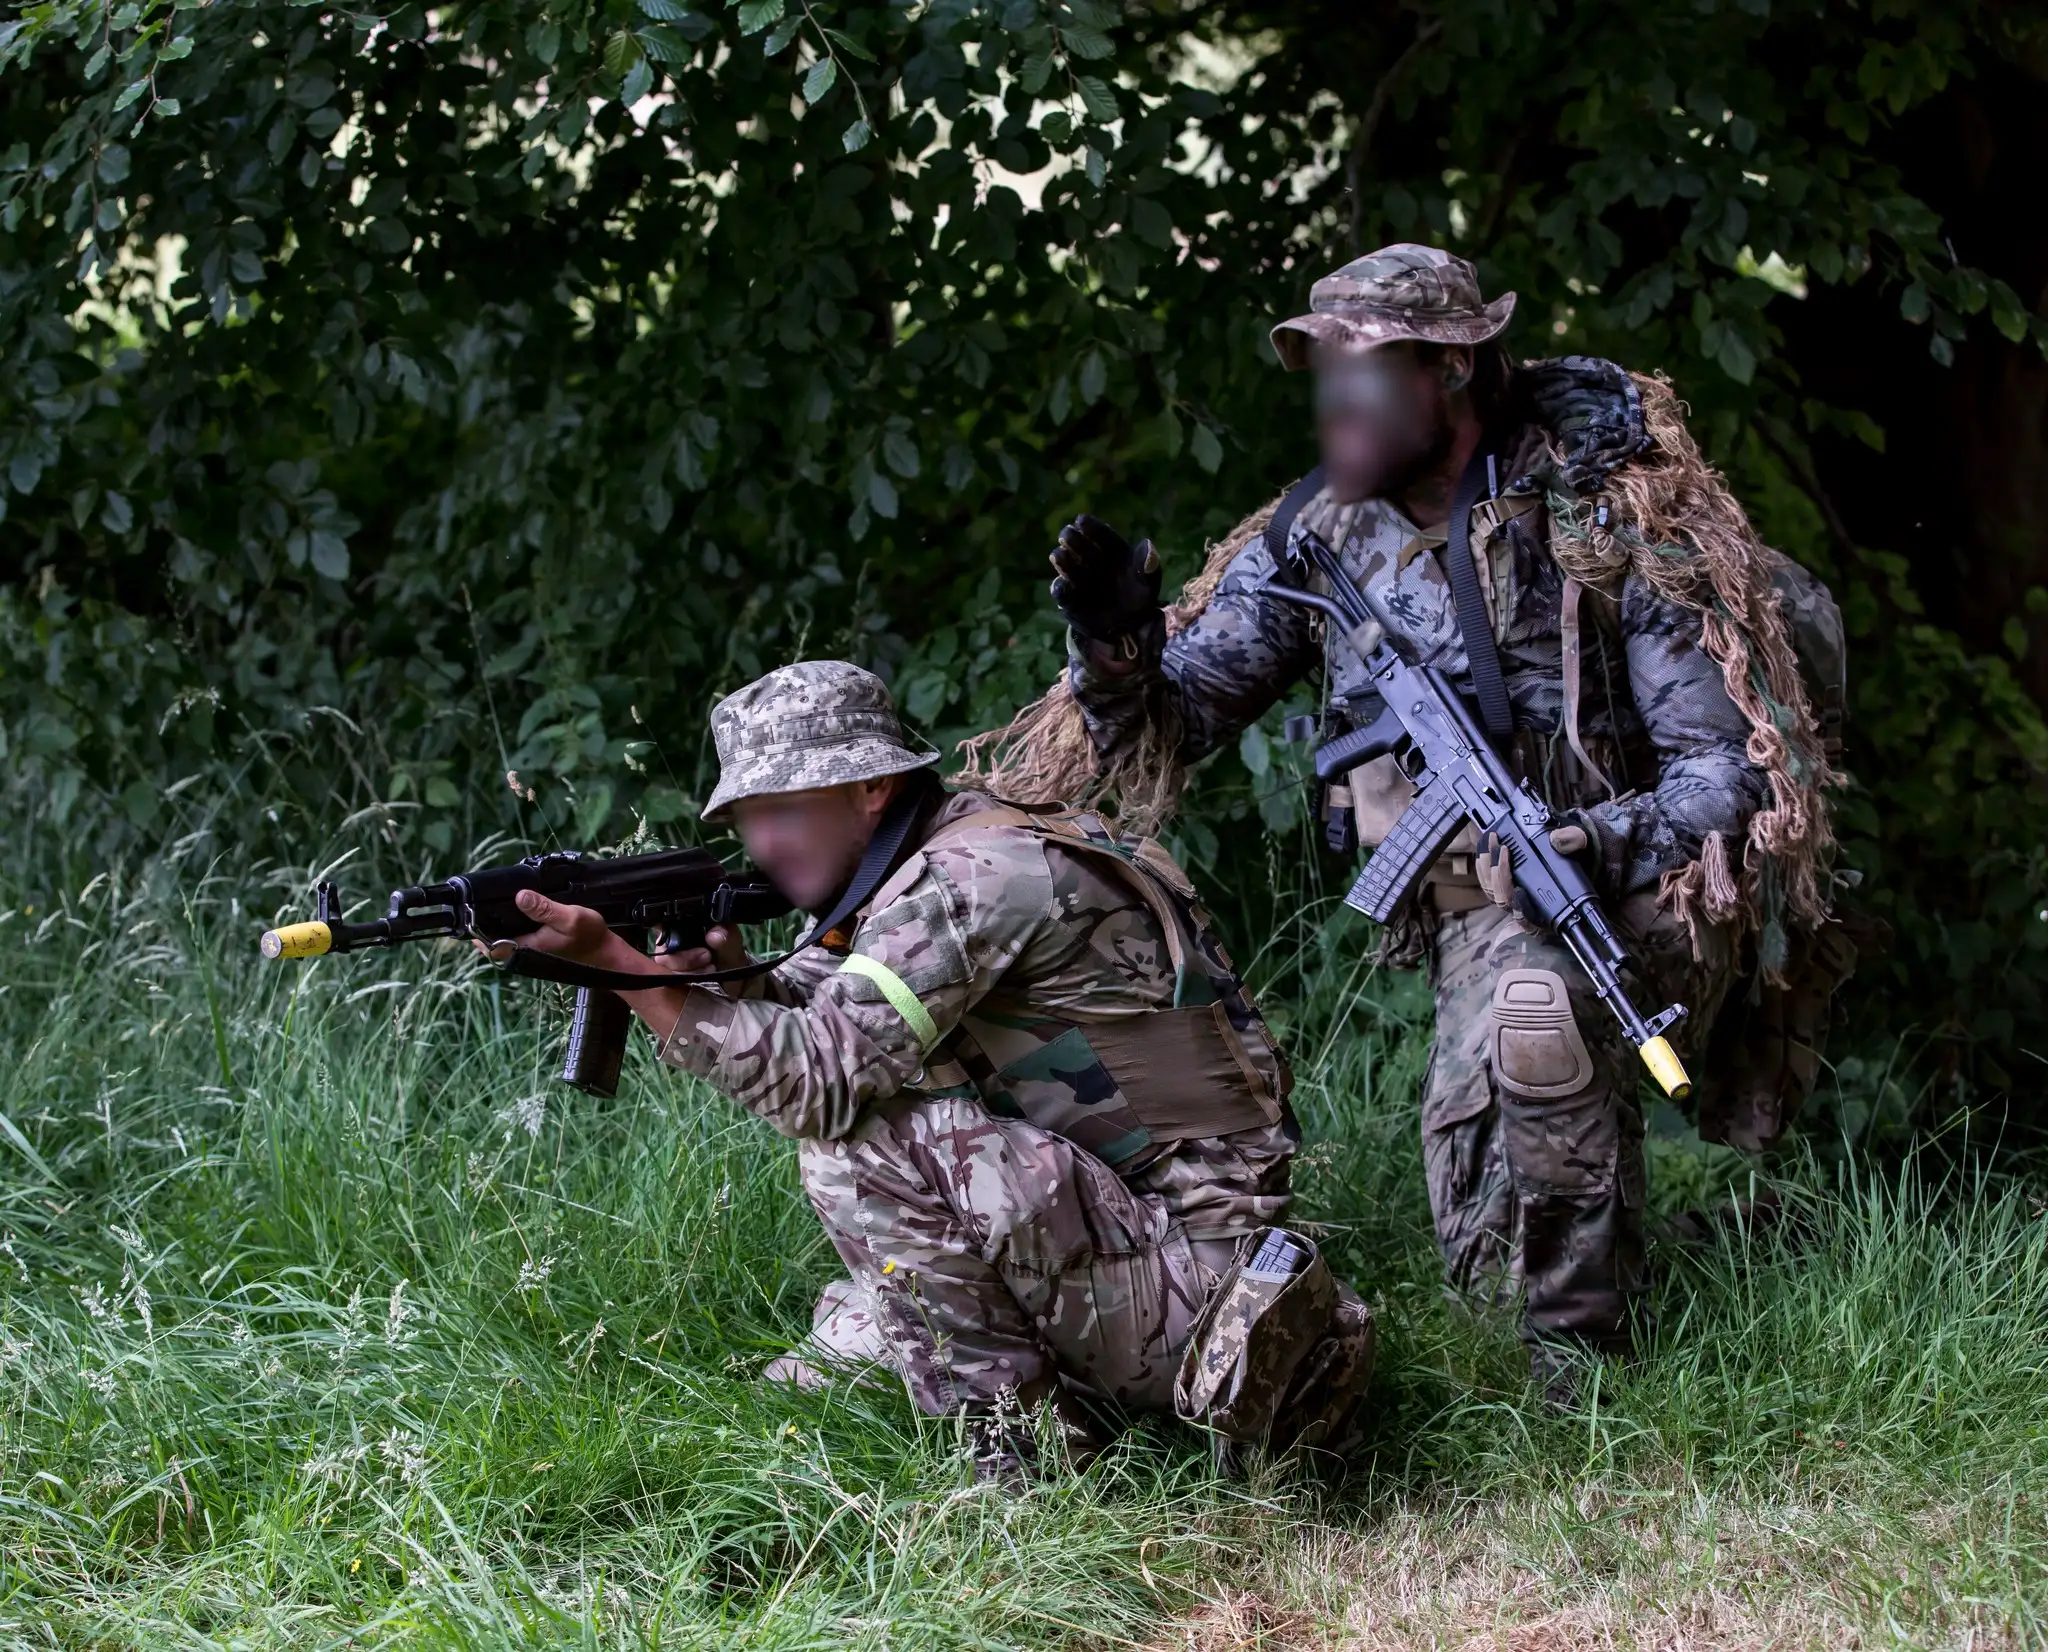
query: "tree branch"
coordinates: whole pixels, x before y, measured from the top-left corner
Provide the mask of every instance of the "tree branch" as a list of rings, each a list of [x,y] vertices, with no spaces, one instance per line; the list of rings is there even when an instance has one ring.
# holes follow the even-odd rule
[[[1352,256],[1359,255],[1362,223],[1362,200],[1359,188],[1363,158],[1369,151],[1377,127],[1390,100],[1395,83],[1421,50],[1442,31],[1442,18],[1429,17],[1420,24],[1415,38],[1380,78],[1354,131],[1345,163],[1345,182],[1350,205],[1349,220],[1349,243]]]

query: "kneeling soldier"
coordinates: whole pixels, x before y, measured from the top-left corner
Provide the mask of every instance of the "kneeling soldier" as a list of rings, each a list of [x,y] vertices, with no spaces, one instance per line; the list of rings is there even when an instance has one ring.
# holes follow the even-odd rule
[[[1222,1448],[1342,1445],[1371,1366],[1372,1322],[1303,1238],[1280,1229],[1298,1133],[1287,1105],[1288,1070],[1179,867],[1155,841],[1119,838],[1091,814],[1025,813],[973,792],[947,794],[928,771],[938,754],[909,749],[883,683],[848,663],[785,666],[719,703],[711,719],[722,772],[704,819],[732,821],[751,858],[797,904],[819,914],[872,889],[824,943],[737,987],[663,985],[624,995],[659,1038],[663,1061],[702,1078],[800,1143],[802,1181],[850,1275],[823,1293],[810,1339],[768,1372],[809,1386],[826,1370],[892,1366],[925,1413],[970,1413],[983,1476],[1013,1477],[1029,1445],[1009,1420],[1068,1391],[1208,1423]],[[592,965],[651,974],[663,967],[605,929],[597,914],[525,894],[520,903],[542,926],[532,943]],[[740,962],[730,939],[714,931],[713,949],[673,960],[687,970]]]

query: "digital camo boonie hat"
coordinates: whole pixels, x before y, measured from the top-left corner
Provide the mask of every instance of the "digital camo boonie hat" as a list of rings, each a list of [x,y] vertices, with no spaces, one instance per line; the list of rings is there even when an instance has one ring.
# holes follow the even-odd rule
[[[1412,243],[1398,243],[1358,258],[1312,285],[1311,312],[1279,324],[1270,337],[1283,366],[1292,371],[1307,366],[1314,344],[1361,352],[1400,339],[1470,346],[1492,338],[1506,327],[1517,299],[1512,291],[1485,303],[1473,265],[1443,250]]]
[[[721,700],[711,714],[712,732],[721,767],[719,782],[703,811],[706,822],[720,821],[736,799],[819,788],[906,772],[940,762],[940,753],[910,747],[886,686],[874,674],[844,661],[806,661],[779,668]]]

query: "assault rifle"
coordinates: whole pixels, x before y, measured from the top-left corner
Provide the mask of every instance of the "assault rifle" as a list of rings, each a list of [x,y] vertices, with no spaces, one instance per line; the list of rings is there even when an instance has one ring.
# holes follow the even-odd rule
[[[1466,823],[1505,846],[1516,885],[1531,916],[1555,933],[1576,959],[1666,1092],[1680,1101],[1690,1093],[1691,1081],[1664,1033],[1687,1012],[1677,1003],[1646,1019],[1632,1004],[1618,976],[1627,957],[1583,867],[1552,844],[1550,832],[1565,823],[1526,783],[1516,779],[1451,683],[1435,668],[1408,664],[1391,643],[1391,630],[1327,544],[1312,531],[1301,531],[1296,542],[1335,599],[1279,582],[1277,567],[1260,585],[1267,594],[1324,612],[1357,651],[1385,708],[1370,723],[1323,743],[1314,756],[1317,777],[1327,783],[1380,756],[1393,754],[1418,795],[1369,859],[1344,904],[1384,923]]]
[[[518,892],[532,888],[555,901],[595,909],[613,929],[644,949],[651,930],[659,928],[664,953],[700,947],[710,927],[763,922],[789,913],[793,906],[771,883],[730,873],[708,850],[680,849],[614,859],[559,851],[392,892],[385,916],[358,924],[342,920],[343,903],[331,881],[317,886],[315,920],[266,931],[259,944],[266,959],[295,959],[398,945],[441,936],[507,943],[540,927],[515,904]],[[632,1013],[611,989],[579,984],[562,1080],[583,1091],[607,1097],[615,1094]]]

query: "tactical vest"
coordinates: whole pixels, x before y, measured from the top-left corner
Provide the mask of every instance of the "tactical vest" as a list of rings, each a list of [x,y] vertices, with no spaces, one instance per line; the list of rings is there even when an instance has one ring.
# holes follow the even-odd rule
[[[1159,924],[1175,975],[1173,1007],[1095,1018],[1048,1011],[998,983],[930,1053],[920,1088],[931,1094],[973,1093],[997,1116],[1020,1118],[1067,1139],[1127,1176],[1138,1174],[1181,1140],[1215,1137],[1281,1122],[1292,1079],[1284,1058],[1229,960],[1187,876],[1155,840],[1116,836],[1092,813],[1035,813],[1000,805],[946,824],[921,846],[926,851],[977,830],[1022,827],[1060,852],[1085,859],[1135,894]]]

